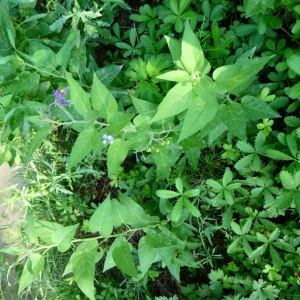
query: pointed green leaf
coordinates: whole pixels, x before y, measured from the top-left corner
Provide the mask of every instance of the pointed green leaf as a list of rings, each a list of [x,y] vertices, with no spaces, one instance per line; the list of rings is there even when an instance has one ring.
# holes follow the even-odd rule
[[[231,224],[230,223],[232,229],[236,234],[241,235],[242,235],[242,231],[240,227],[236,222],[232,221]]]
[[[284,153],[274,149],[269,149],[266,151],[266,155],[271,158],[275,160],[292,160],[294,159],[290,156]]]
[[[249,259],[251,260],[255,260],[256,259],[260,256],[264,254],[268,246],[269,245],[264,245],[260,246],[256,249],[249,255]]]
[[[284,171],[284,170],[280,172],[280,176],[281,182],[284,188],[288,190],[292,190],[297,188],[298,185],[297,184],[292,174],[291,175],[288,171]]]
[[[85,250],[80,252],[80,255],[75,256],[72,260],[72,264],[74,275],[74,280],[83,293],[90,299],[93,300],[95,299],[94,292],[94,288],[95,266],[95,255],[94,251],[89,251]]]
[[[240,235],[239,237],[232,242],[227,248],[227,253],[230,254],[234,253],[237,250],[239,243],[240,245],[241,239]]]
[[[105,86],[98,78],[95,73],[94,75],[91,93],[91,99],[92,105],[94,109],[99,111],[100,113],[100,117],[106,119],[114,112],[118,110],[118,108],[116,100]]]
[[[38,243],[38,238],[36,230],[34,223],[33,212],[30,210],[28,210],[27,215],[27,222],[25,230],[25,233],[30,244],[31,243]]]
[[[119,245],[113,249],[113,254],[112,252],[113,259],[116,265],[121,271],[130,276],[135,277],[137,276],[137,273],[133,258],[130,250],[129,243],[127,242],[121,241],[120,245]]]
[[[96,210],[91,217],[89,221],[89,228],[92,233],[99,232],[101,232],[100,233],[102,237],[106,237],[110,236],[113,230],[113,221],[111,204],[110,199],[110,195],[107,196],[107,197],[100,205]]]
[[[191,105],[192,101],[192,97],[193,97],[191,92],[193,87],[191,83],[187,82],[182,82],[177,84],[171,89],[169,91],[158,107],[157,111],[151,122],[152,123],[156,121],[177,115],[185,110]]]
[[[52,236],[53,232],[61,228],[63,228],[63,226],[57,223],[39,220],[35,220],[34,223],[36,230],[36,232],[38,236],[42,241],[48,245],[53,245]]]
[[[188,198],[192,198],[198,196],[200,193],[200,189],[191,189],[193,190],[189,190],[185,192],[184,191],[184,196]]]
[[[231,103],[227,105],[223,105],[219,108],[221,108],[220,112],[220,117],[222,121],[228,128],[230,132],[238,137],[242,140],[246,140],[246,126],[245,117],[244,111],[240,103],[232,102]]]
[[[217,68],[213,73],[213,79],[215,80],[217,88],[220,93],[224,93],[228,92],[232,94],[237,95],[246,89],[251,83],[258,73],[258,72],[262,70],[264,66],[273,56],[269,56],[267,57],[258,57],[241,62],[234,65],[227,65]]]
[[[82,131],[77,138],[77,139],[74,145],[73,145],[68,164],[68,169],[70,169],[82,160],[92,151],[96,144],[99,138],[100,138],[97,132],[95,132],[93,128],[89,128]]]
[[[236,145],[238,149],[242,151],[243,152],[247,153],[251,153],[255,152],[255,150],[252,145],[251,145],[247,143],[242,141],[238,141]]]
[[[163,198],[167,199],[177,197],[181,195],[180,193],[174,191],[168,190],[157,190],[156,193],[157,196]]]
[[[182,55],[181,56],[181,61],[184,66],[185,69],[192,75],[196,74],[203,65],[204,63],[204,54],[199,41],[198,39],[192,30],[189,23],[188,18],[185,23],[185,28],[182,41],[181,50]]]
[[[183,186],[181,178],[177,177],[179,178],[176,178],[175,184],[177,189],[181,195],[183,192]]]
[[[124,161],[127,156],[128,150],[128,145],[126,141],[120,139],[116,139],[113,144],[109,146],[107,154],[107,158],[108,176],[111,177],[117,170],[120,166],[120,164]]]
[[[291,55],[287,57],[286,61],[290,69],[293,70],[296,74],[300,75],[300,56],[295,54],[291,54]]]
[[[189,81],[191,78],[191,76],[187,71],[183,70],[173,70],[160,75],[155,78],[164,80],[178,82],[185,81]]]
[[[241,234],[242,233],[243,235],[248,233],[250,230],[252,225],[252,221],[250,218],[248,219],[247,220],[243,226]]]
[[[174,222],[178,222],[181,216],[182,212],[183,199],[181,196],[177,201],[172,211],[171,216],[171,220]]]
[[[62,253],[67,251],[71,246],[71,242],[74,237],[79,224],[75,224],[77,225],[66,226],[68,227],[63,227],[57,230],[52,233],[52,242],[58,244],[57,249]]]
[[[65,75],[68,82],[68,84],[70,88],[71,99],[77,112],[82,115],[84,115],[87,111],[91,109],[90,101],[87,95],[87,94],[77,81],[73,79],[70,73],[66,72],[65,71]]]
[[[195,217],[200,217],[200,212],[197,207],[196,207],[190,202],[188,198],[183,196],[184,204],[188,211]]]
[[[138,255],[142,271],[142,276],[144,276],[147,272],[151,266],[159,252],[159,248],[154,248],[148,245],[145,240],[146,238],[147,237],[142,237],[139,242],[138,245]]]
[[[225,170],[222,180],[223,187],[227,186],[233,179],[233,175],[230,169],[230,168],[227,167]]]
[[[104,272],[116,266],[116,265],[113,259],[113,250],[121,245],[122,242],[126,242],[125,238],[123,237],[119,237],[115,239],[115,240],[111,245],[106,255],[106,258],[104,263],[103,272]]]
[[[28,162],[30,160],[32,155],[34,152],[41,144],[48,135],[49,133],[53,128],[52,126],[46,125],[45,126],[39,129],[35,135],[33,139],[28,148],[27,158]]]
[[[31,284],[41,271],[43,269],[44,263],[44,258],[38,253],[34,253],[29,256],[29,257],[26,262],[23,268],[23,269],[19,283],[18,295],[27,287]]]
[[[274,205],[277,209],[285,209],[289,207],[293,200],[294,196],[294,191],[286,191],[288,192],[283,192],[278,196],[276,198]]]

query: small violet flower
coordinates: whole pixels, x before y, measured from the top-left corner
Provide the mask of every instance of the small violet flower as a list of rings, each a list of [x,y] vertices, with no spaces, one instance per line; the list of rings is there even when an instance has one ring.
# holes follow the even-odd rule
[[[101,137],[103,137],[103,142],[102,142],[105,146],[107,143],[112,144],[113,144],[114,140],[114,139],[111,135],[107,135],[105,134]]]
[[[54,93],[55,99],[56,104],[63,106],[70,106],[73,105],[62,96],[67,93],[69,93],[67,92],[71,89],[68,87],[64,88],[66,89],[58,90],[54,90],[53,95]]]

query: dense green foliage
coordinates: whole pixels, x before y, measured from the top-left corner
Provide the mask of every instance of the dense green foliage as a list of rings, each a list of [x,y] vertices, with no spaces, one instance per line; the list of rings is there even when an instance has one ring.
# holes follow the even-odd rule
[[[216,0],[173,0],[136,2],[75,0],[57,1],[0,0],[0,115],[2,152],[0,162],[21,162],[26,187],[7,201],[20,201],[26,209],[26,223],[18,240],[1,252],[17,255],[16,265],[24,264],[19,273],[19,298],[26,299],[28,291],[37,295],[38,299],[179,299],[215,299],[234,300],[297,299],[300,295],[299,217],[300,211],[299,111],[300,89],[300,6],[296,0],[250,0],[238,1]],[[160,283],[166,276],[170,282]]]

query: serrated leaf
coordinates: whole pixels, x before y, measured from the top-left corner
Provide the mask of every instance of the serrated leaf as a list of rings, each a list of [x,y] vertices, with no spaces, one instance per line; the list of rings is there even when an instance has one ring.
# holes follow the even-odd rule
[[[171,216],[171,220],[174,222],[178,222],[181,216],[182,212],[183,199],[181,196],[177,201],[172,211]]]
[[[250,218],[248,219],[247,220],[243,226],[242,231],[243,236],[244,234],[248,233],[251,228],[252,224],[252,220]]]
[[[294,193],[293,191],[289,191],[287,192],[283,192],[277,197],[276,198],[274,205],[277,209],[285,209],[289,207],[292,202],[292,201],[294,197]]]
[[[116,100],[105,86],[98,78],[95,73],[94,75],[93,82],[91,92],[91,99],[92,105],[94,109],[99,111],[100,113],[99,117],[106,119],[114,112],[118,110],[118,106]]]
[[[156,193],[157,196],[163,198],[168,199],[180,196],[181,194],[177,192],[169,190],[157,190]]]
[[[275,248],[271,245],[270,244],[270,249],[269,247],[271,258],[272,258],[272,262],[275,268],[279,270],[281,269],[283,264],[284,264],[284,262],[281,258],[279,254]]]
[[[237,249],[237,248],[241,241],[241,237],[240,236],[230,244],[227,248],[227,253],[230,254],[234,253]]]
[[[264,245],[260,246],[256,249],[249,255],[249,259],[251,260],[255,260],[256,259],[260,256],[264,254],[268,246],[269,245]]]
[[[133,258],[128,244],[129,243],[122,240],[119,245],[116,246],[113,250],[112,256],[114,261],[116,265],[121,271],[130,276],[135,277],[137,276],[137,273]]]
[[[248,143],[242,141],[238,141],[236,145],[238,149],[242,151],[243,152],[247,153],[251,153],[255,152],[255,148],[254,150],[253,146]]]
[[[184,204],[188,211],[195,217],[200,217],[200,215],[201,215],[199,210],[187,199],[189,198],[183,197]]]
[[[232,229],[236,234],[241,235],[242,235],[242,231],[240,227],[236,222],[232,221],[230,225]]]
[[[300,56],[295,54],[292,54],[288,57],[287,57],[286,61],[290,69],[294,71],[296,74],[300,75]]]
[[[233,175],[230,169],[230,168],[227,167],[225,170],[222,180],[223,187],[224,187],[230,183],[233,179]]]
[[[111,204],[110,199],[110,195],[107,196],[107,197],[100,205],[96,210],[91,217],[89,221],[89,228],[92,233],[100,232],[101,236],[106,237],[110,236],[113,230],[113,220]]]
[[[266,155],[271,158],[275,160],[295,160],[292,157],[284,153],[277,150],[272,149],[268,149],[267,151],[266,149]]]
[[[288,252],[293,252],[295,251],[294,247],[290,244],[283,242],[272,242],[272,245],[282,250],[284,250]]]
[[[99,137],[98,133],[93,130],[95,129],[89,128],[82,131],[77,138],[77,139],[74,145],[73,145],[68,164],[67,168],[70,169],[77,164],[82,160],[92,151],[96,144],[99,138]]]
[[[245,168],[250,165],[251,161],[252,162],[255,155],[256,154],[252,154],[248,155],[244,157],[237,161],[237,162],[234,166],[236,170],[241,170]]]
[[[59,251],[62,253],[66,252],[71,246],[71,242],[74,237],[79,224],[75,224],[77,225],[74,225],[63,227],[53,232],[51,237],[53,242],[54,243],[58,244],[57,247],[58,251]]]
[[[200,193],[200,189],[192,189],[190,190],[186,190],[188,191],[184,192],[184,196],[190,198],[198,196]]]
[[[291,174],[287,171],[282,170],[280,173],[280,177],[281,181],[282,184],[285,189],[290,190],[296,189],[298,185],[297,184],[292,174]]]

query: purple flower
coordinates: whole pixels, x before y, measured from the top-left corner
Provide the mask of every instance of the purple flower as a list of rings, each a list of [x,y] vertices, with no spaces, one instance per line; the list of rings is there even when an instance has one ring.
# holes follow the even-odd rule
[[[68,87],[64,88],[66,89],[58,90],[54,90],[53,95],[54,93],[56,104],[63,106],[69,106],[73,105],[62,96],[67,93],[69,93],[67,92],[71,89]]]

